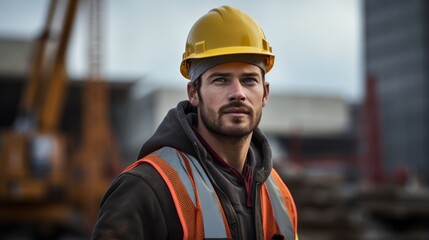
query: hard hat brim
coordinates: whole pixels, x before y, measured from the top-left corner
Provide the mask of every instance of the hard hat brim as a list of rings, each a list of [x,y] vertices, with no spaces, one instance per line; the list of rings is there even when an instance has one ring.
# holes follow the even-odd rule
[[[190,63],[192,59],[196,59],[213,57],[226,55],[241,54],[253,54],[264,55],[267,57],[266,64],[266,68],[265,72],[268,73],[272,69],[274,62],[274,55],[272,52],[260,49],[260,48],[240,46],[238,47],[232,47],[218,48],[205,51],[201,53],[191,54],[183,59],[181,63],[180,69],[181,73],[185,78],[190,79],[189,73],[190,67]]]

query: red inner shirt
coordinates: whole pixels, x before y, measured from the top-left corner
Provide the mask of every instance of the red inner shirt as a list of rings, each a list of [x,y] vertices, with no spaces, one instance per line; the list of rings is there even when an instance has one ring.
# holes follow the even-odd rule
[[[252,168],[248,165],[247,158],[243,168],[242,173],[241,173],[231,166],[219,156],[196,130],[197,129],[193,129],[197,137],[205,148],[217,163],[227,168],[232,175],[244,185],[246,192],[246,203],[247,207],[252,207],[251,196],[251,188],[253,180]]]

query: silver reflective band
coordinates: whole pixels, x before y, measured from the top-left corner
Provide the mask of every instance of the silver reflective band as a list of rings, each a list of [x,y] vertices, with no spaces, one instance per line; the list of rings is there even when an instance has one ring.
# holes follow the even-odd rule
[[[198,194],[200,201],[201,209],[203,218],[204,234],[205,238],[227,238],[227,234],[224,223],[221,211],[221,207],[218,202],[216,193],[210,181],[198,161],[198,160],[189,155],[186,155],[189,160]],[[172,167],[178,174],[188,193],[194,204],[196,204],[195,195],[184,161],[180,156],[176,149],[169,147],[164,147],[154,153],[154,154],[162,159]]]
[[[294,232],[291,221],[287,209],[283,200],[282,195],[280,191],[271,174],[268,178],[265,183],[268,193],[273,210],[276,222],[279,227],[281,232],[286,238],[286,240],[294,240]]]

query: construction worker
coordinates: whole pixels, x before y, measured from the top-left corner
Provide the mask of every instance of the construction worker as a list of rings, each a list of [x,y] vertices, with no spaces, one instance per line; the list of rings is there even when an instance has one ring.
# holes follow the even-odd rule
[[[102,201],[98,220],[92,234],[92,239],[201,239],[206,238],[229,239],[297,239],[297,212],[290,192],[272,167],[271,153],[268,141],[258,127],[262,113],[262,108],[268,103],[269,85],[264,76],[273,67],[274,55],[261,27],[249,16],[234,7],[224,6],[210,11],[199,19],[189,32],[180,68],[182,75],[190,80],[187,86],[189,100],[178,103],[177,107],[170,110],[154,134],[142,147],[137,161],[126,169],[113,182]]]

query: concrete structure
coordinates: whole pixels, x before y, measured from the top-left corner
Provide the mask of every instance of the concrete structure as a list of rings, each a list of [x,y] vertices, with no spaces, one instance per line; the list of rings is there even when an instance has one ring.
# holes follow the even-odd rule
[[[277,94],[275,95],[270,95],[269,104],[263,109],[263,117],[261,121],[260,128],[268,134],[288,136],[288,135],[319,136],[329,136],[343,133],[348,129],[351,119],[350,120],[349,105],[345,100],[334,96],[319,96],[309,95],[287,94],[282,95]]]

